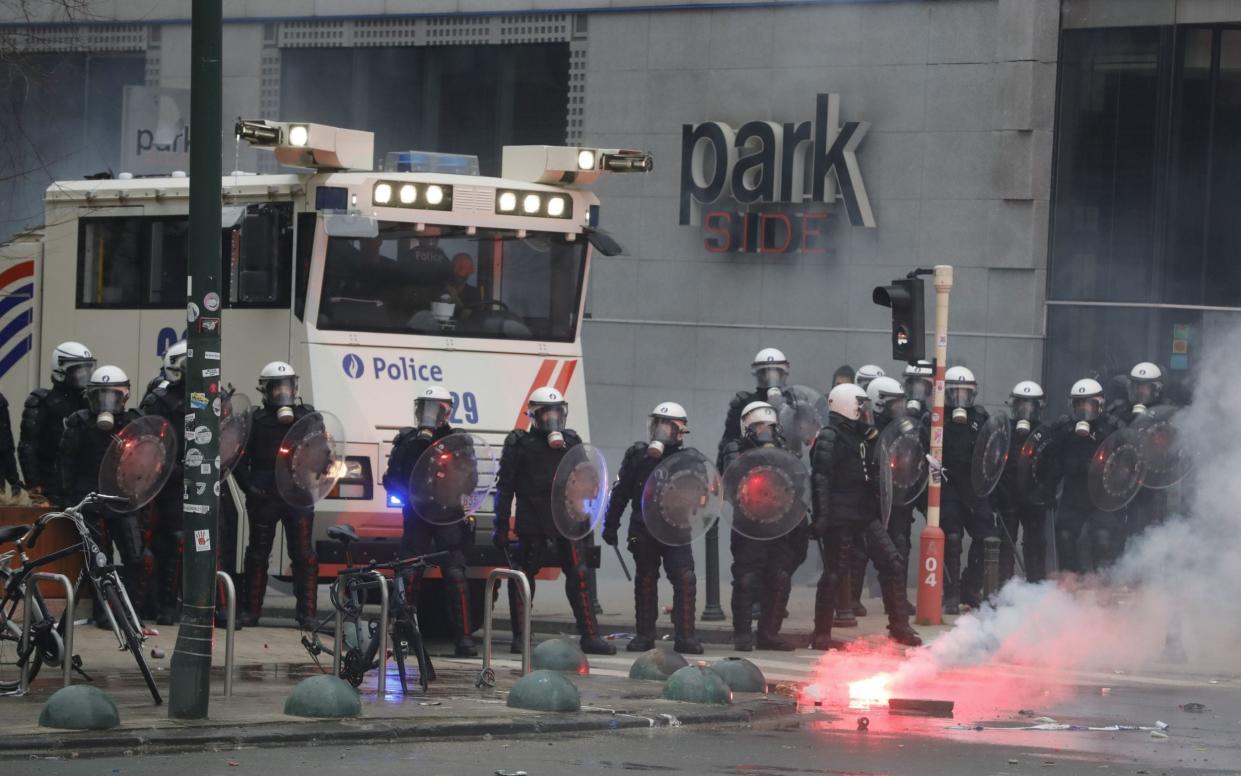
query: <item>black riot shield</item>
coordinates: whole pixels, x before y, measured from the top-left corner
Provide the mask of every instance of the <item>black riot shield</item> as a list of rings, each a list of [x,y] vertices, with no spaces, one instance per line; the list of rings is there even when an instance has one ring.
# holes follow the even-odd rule
[[[679,546],[688,545],[706,533],[718,521],[723,505],[722,484],[721,477],[714,464],[696,449],[688,448],[661,461],[648,478],[643,489],[641,501],[642,517],[649,533],[664,545]]]
[[[1145,464],[1144,487],[1155,489],[1167,489],[1179,483],[1191,472],[1193,462],[1189,452],[1183,442],[1183,437],[1174,422],[1176,407],[1162,405],[1150,409],[1135,419],[1130,427],[1139,433],[1142,458]]]
[[[1108,512],[1118,511],[1126,506],[1134,497],[1142,486],[1145,470],[1142,454],[1140,433],[1129,427],[1116,431],[1102,442],[1092,457],[1088,474],[1088,487],[1092,501],[1098,509]]]
[[[727,469],[723,475],[724,499],[729,507],[724,511],[731,514],[732,529],[746,537],[758,540],[770,540],[785,536],[806,518],[809,508],[810,475],[808,469],[792,452],[778,448],[755,448],[742,453]]]
[[[551,494],[551,509],[554,524],[565,538],[575,541],[583,539],[592,532],[602,518],[606,505],[609,489],[606,461],[599,450],[587,444],[573,446],[563,457],[554,476]]]
[[[801,385],[794,385],[788,389],[793,397],[791,401],[784,399],[779,402],[778,410],[779,422],[789,450],[799,457],[804,458],[819,431],[828,421],[829,413],[825,397],[814,389]]]
[[[900,417],[889,423],[880,434],[877,444],[878,467],[880,482],[880,502],[881,512],[885,525],[890,518],[892,507],[912,504],[924,491],[927,483],[928,469],[927,453],[919,421],[910,417]]]
[[[458,522],[475,513],[487,498],[496,482],[497,467],[494,449],[483,437],[465,433],[454,433],[432,444],[422,454],[412,469],[408,487],[411,508],[426,522],[437,525],[446,525]]]
[[[243,453],[248,440],[251,427],[253,408],[249,399],[245,394],[231,393],[221,397],[219,428],[219,452],[221,459],[222,476],[231,472]]]
[[[1052,455],[1048,453],[1055,441],[1055,428],[1051,425],[1042,425],[1031,432],[1022,446],[1017,463],[1017,478],[1019,491],[1030,503],[1039,506],[1048,506],[1054,503],[1056,495],[1056,485],[1052,476]]]
[[[178,439],[171,426],[164,418],[156,415],[146,415],[132,421],[115,434],[102,460],[99,472],[99,492],[106,495],[123,496],[129,500],[124,504],[108,504],[111,510],[122,513],[134,511],[149,503],[166,484],[176,466],[179,453]]]
[[[980,497],[989,496],[999,484],[1007,463],[1011,442],[1011,423],[1006,413],[999,411],[989,417],[977,437],[972,456],[972,479],[976,495]]]
[[[296,422],[285,435],[278,452],[275,467],[275,479],[278,492],[289,505],[301,508],[311,507],[329,493],[345,473],[345,433],[340,420],[330,412],[316,411]]]

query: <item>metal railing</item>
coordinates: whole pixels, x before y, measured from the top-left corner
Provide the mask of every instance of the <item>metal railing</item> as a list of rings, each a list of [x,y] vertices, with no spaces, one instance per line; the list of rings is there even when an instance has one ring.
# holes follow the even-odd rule
[[[379,647],[377,655],[379,661],[377,687],[378,694],[382,698],[386,692],[386,675],[388,644],[388,618],[389,598],[387,578],[378,571],[368,572],[377,580],[380,593],[380,608]],[[339,677],[343,640],[343,612],[339,605],[335,607],[335,624],[333,642],[333,654],[332,669],[333,675]],[[336,582],[336,601],[343,600],[340,584],[349,577],[338,576]]]
[[[234,649],[236,617],[236,593],[235,586],[230,576],[224,571],[220,570],[216,572],[217,585],[223,587],[225,593],[226,603],[225,665],[224,696],[231,697],[233,693],[233,685],[235,669],[234,664],[235,653]]]
[[[531,672],[531,619],[532,599],[529,581],[526,575],[518,570],[503,568],[494,568],[488,574],[485,585],[484,614],[483,627],[484,631],[482,656],[483,664],[475,683],[478,688],[495,685],[495,673],[491,666],[492,650],[492,634],[494,586],[498,579],[505,578],[517,583],[519,594],[523,602],[522,645],[522,676]]]
[[[34,596],[37,581],[49,581],[61,584],[65,592],[65,613],[62,619],[65,624],[61,659],[63,671],[63,682],[65,687],[70,686],[73,667],[73,638],[75,599],[72,583],[66,575],[51,573],[37,572],[29,575],[24,583],[24,622],[21,642],[23,655],[29,649],[32,629],[34,624],[33,615],[37,608]],[[20,669],[19,694],[27,694],[29,687],[28,663]]]

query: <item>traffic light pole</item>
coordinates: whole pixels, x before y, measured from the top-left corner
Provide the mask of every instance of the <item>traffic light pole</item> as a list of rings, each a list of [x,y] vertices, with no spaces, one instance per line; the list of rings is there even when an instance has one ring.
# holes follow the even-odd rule
[[[190,244],[187,307],[188,354],[186,372],[185,434],[182,579],[182,618],[171,663],[169,716],[178,719],[202,719],[207,718],[214,628],[220,479],[218,445],[220,404],[221,332],[221,248],[222,0],[195,0],[192,6],[191,35],[191,136],[189,228]]]
[[[940,525],[942,474],[933,468],[928,480],[927,526],[921,533],[916,621],[920,625],[939,625],[942,621],[944,550],[944,533]],[[948,265],[935,265],[933,281],[936,293],[935,362],[934,393],[933,397],[930,454],[936,461],[942,461],[944,432],[945,378],[950,290],[953,284],[953,268]]]

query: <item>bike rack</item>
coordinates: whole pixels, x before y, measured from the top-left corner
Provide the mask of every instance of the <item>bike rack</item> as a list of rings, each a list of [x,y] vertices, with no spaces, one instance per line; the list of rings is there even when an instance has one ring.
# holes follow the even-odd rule
[[[379,671],[377,683],[377,690],[381,700],[386,692],[386,675],[388,644],[388,605],[389,601],[387,579],[380,571],[373,571],[369,573],[378,580],[381,600],[380,625],[380,641],[378,653],[379,663]],[[343,642],[343,616],[340,606],[335,606],[335,627],[334,631],[332,671],[334,676],[340,676],[340,665]],[[335,583],[337,587],[337,600],[343,600],[339,585],[347,577],[338,577]]]
[[[522,630],[522,676],[531,672],[531,615],[532,599],[528,577],[522,571],[506,568],[494,568],[489,572],[485,585],[484,616],[483,627],[484,631],[482,656],[483,664],[475,683],[478,688],[495,685],[495,674],[491,667],[492,645],[493,598],[494,584],[501,577],[517,583],[519,592],[524,604]]]
[[[67,576],[60,574],[37,572],[29,575],[25,581],[24,600],[24,622],[22,636],[22,648],[23,652],[28,648],[33,622],[32,613],[35,609],[34,601],[35,583],[39,581],[57,582],[63,586],[65,593],[65,632],[63,638],[63,650],[62,659],[64,687],[70,686],[73,667],[73,636],[75,601],[73,585]],[[19,679],[19,694],[23,695],[27,693],[29,688],[29,678],[24,666]]]
[[[225,666],[224,697],[231,697],[233,693],[234,667],[235,654],[234,649],[236,617],[236,593],[235,586],[230,576],[222,570],[216,572],[217,585],[224,587],[226,602]]]

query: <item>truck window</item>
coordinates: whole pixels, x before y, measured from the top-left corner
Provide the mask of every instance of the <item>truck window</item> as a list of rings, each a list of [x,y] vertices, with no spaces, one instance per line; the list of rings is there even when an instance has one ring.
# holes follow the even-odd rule
[[[482,230],[472,237],[458,227],[429,227],[417,233],[411,224],[383,222],[377,239],[329,237],[318,321],[321,329],[568,342],[576,337],[587,241],[567,241],[562,234],[532,233],[519,240],[514,233]]]
[[[294,312],[299,320],[304,320],[304,314],[317,217],[317,212],[307,212],[298,214],[297,223],[297,228],[294,305]]]
[[[225,297],[230,307],[239,308],[267,307],[288,308],[291,283],[291,261],[293,244],[292,203],[249,204],[239,223],[224,232],[222,256],[225,264]]]

